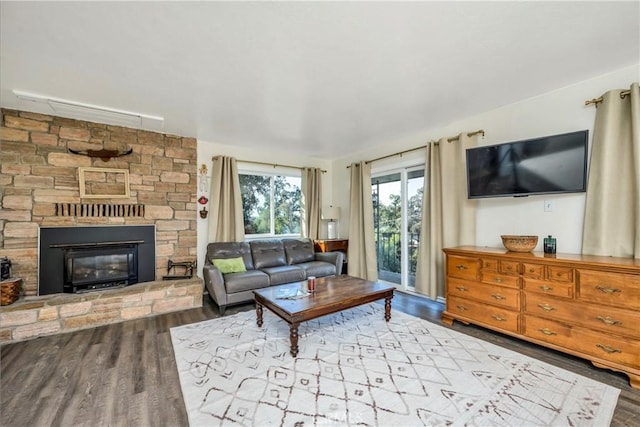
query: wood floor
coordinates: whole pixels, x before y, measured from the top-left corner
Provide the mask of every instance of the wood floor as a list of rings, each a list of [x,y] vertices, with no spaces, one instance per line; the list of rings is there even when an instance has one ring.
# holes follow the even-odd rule
[[[0,426],[183,426],[188,424],[175,364],[169,330],[172,327],[219,317],[217,307],[205,296],[204,307],[87,330],[5,345],[1,349],[1,374]],[[508,348],[618,388],[622,390],[611,426],[640,426],[640,391],[631,389],[626,376],[594,367],[587,361],[475,327],[454,323],[454,329]],[[443,305],[411,295],[396,293],[392,308],[439,324]],[[253,309],[252,303],[228,308],[225,315]]]

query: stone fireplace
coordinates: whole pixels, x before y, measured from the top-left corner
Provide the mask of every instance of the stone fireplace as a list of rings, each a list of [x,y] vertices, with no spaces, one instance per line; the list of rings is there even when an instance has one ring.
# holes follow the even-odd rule
[[[4,342],[194,307],[202,304],[202,285],[199,278],[167,284],[160,279],[167,274],[168,261],[194,261],[197,256],[197,140],[191,138],[13,110],[1,109],[0,134],[0,257],[8,256],[12,263],[12,276],[23,280],[23,296],[16,304],[0,307],[0,342]],[[155,239],[152,244],[137,236],[115,237],[119,232],[110,233],[102,242],[102,254],[96,252],[98,241],[80,239],[90,228],[117,227],[130,231],[135,227],[150,228]],[[73,228],[72,238],[43,244],[40,240],[41,230]],[[74,153],[89,150],[132,151],[128,155],[104,160]],[[102,191],[121,186],[120,181],[113,183],[107,169],[116,171],[114,180],[121,175],[127,178],[128,192],[116,192],[115,197],[105,197]],[[97,257],[103,272],[91,275]],[[55,280],[46,263],[55,258]],[[140,265],[147,262],[153,268],[140,270]],[[83,292],[102,287],[106,289],[99,292]],[[65,287],[71,289],[81,293],[65,293]],[[102,183],[103,168],[107,179]],[[42,253],[43,249],[55,251]],[[136,263],[137,273],[132,273]]]
[[[160,279],[166,272],[168,261],[189,261],[197,258],[197,148],[195,139],[122,127],[3,109],[2,116],[0,162],[1,207],[0,212],[0,256],[11,258],[13,275],[23,279],[25,296],[38,295],[39,232],[42,227],[155,226],[155,278]],[[96,170],[103,168],[127,171],[129,176],[129,197],[100,198],[80,197],[80,169]],[[75,151],[93,149],[133,149],[131,154],[106,161],[72,153],[70,149]]]

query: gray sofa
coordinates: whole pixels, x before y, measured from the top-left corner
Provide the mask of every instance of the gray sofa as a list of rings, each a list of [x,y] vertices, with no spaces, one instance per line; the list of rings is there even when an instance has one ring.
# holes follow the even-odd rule
[[[221,242],[208,244],[203,274],[206,289],[213,300],[220,308],[220,314],[223,314],[227,306],[253,300],[253,290],[270,286],[302,281],[311,276],[322,277],[340,274],[344,256],[342,252],[315,253],[313,243],[310,239],[275,239],[271,240],[257,240],[245,242]],[[222,273],[220,269],[214,265],[214,261],[226,260],[230,261],[242,258],[245,271]]]

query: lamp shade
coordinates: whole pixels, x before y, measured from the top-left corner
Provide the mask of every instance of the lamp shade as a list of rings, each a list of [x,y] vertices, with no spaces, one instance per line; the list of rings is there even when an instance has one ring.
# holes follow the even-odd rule
[[[339,219],[340,217],[340,207],[329,206],[328,208],[323,208],[322,211],[322,219],[327,220],[332,220]]]

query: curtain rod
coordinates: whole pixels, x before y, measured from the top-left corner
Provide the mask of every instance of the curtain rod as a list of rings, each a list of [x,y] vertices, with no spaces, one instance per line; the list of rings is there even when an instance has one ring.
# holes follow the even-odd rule
[[[603,97],[601,95],[600,97],[591,99],[585,101],[585,106],[592,104],[594,104],[597,108],[597,105],[603,101]],[[625,90],[620,92],[620,98],[623,99],[632,92],[629,90]]]
[[[400,155],[401,156],[404,154],[426,148],[428,146],[426,145],[418,147],[387,155],[370,160],[365,161],[366,164],[370,163],[391,157]],[[472,136],[480,134],[484,137],[485,133],[486,132],[482,129],[475,131],[467,133],[468,136]],[[460,136],[455,136],[453,137],[447,138],[447,142],[452,142],[458,140]],[[429,142],[430,144],[434,143],[438,144],[438,141],[433,140]]]
[[[286,165],[273,163],[254,161],[238,160],[238,162],[245,163],[257,164],[260,165],[273,166],[274,168],[278,167],[282,167],[302,170],[304,167]],[[214,160],[221,156],[215,156],[211,158]],[[320,169],[322,173],[326,173],[328,171]]]

